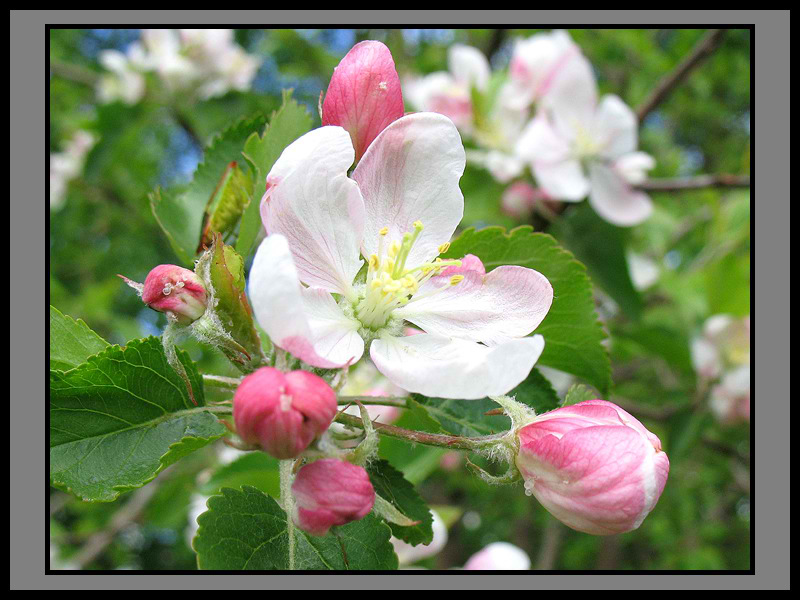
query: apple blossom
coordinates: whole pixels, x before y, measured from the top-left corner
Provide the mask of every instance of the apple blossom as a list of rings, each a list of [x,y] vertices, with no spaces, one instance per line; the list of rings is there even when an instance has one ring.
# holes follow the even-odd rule
[[[322,105],[322,126],[335,125],[343,127],[350,134],[355,152],[355,160],[358,161],[375,138],[390,123],[403,116],[404,108],[400,83],[391,53],[385,45],[377,41],[363,41],[353,47],[335,69]]]
[[[630,226],[643,222],[652,213],[652,202],[646,194],[631,187],[644,181],[646,171],[654,167],[653,157],[637,151],[637,119],[632,110],[617,96],[607,95],[597,104],[593,94],[551,95],[546,108],[542,108],[526,128],[517,143],[517,154],[528,161],[539,185],[553,198],[566,201],[579,201],[588,195],[590,204],[603,219],[620,226]]]
[[[566,31],[558,30],[548,33],[540,33],[523,40],[516,40],[509,66],[509,103],[519,108],[527,107],[534,102],[548,103],[549,99],[564,95],[577,96],[585,102],[594,101],[594,75],[590,64]]]
[[[529,570],[531,565],[530,559],[526,552],[514,545],[506,542],[495,542],[490,544],[475,554],[470,557],[464,566],[464,570]]]
[[[366,471],[361,467],[345,461],[329,458],[324,458],[303,466],[298,473],[291,487],[295,502],[292,518],[295,524],[301,529],[313,535],[324,536],[332,526],[337,526],[361,519],[371,511],[375,500],[375,493]]]
[[[534,495],[550,513],[571,528],[590,534],[605,535],[627,532],[637,528],[654,507],[662,492],[669,472],[669,460],[661,448],[660,440],[631,415],[612,403],[601,400],[590,400],[539,415],[518,431],[519,447],[516,464],[525,480],[526,492]]]
[[[750,377],[750,364],[737,368],[725,374],[720,383],[714,386],[711,391],[710,406],[712,411],[719,421],[725,424],[731,424],[743,421],[750,422],[750,406],[751,400]]]
[[[738,320],[731,315],[721,314],[708,318],[703,327],[702,335],[692,341],[691,349],[693,365],[698,374],[707,378],[717,378],[725,372],[743,365],[749,365],[750,359],[750,321],[749,316]]]
[[[397,538],[392,537],[390,541],[398,558],[398,561],[401,566],[407,566],[426,558],[437,555],[446,546],[448,539],[448,529],[440,514],[431,508],[432,520],[432,525],[431,525],[433,536],[430,544],[419,544],[414,546]]]
[[[469,133],[473,131],[473,111],[471,93],[473,87],[482,92],[486,90],[491,73],[489,63],[481,51],[475,48],[460,44],[453,44],[448,50],[448,71],[435,72],[421,78],[412,78],[407,80],[404,85],[406,96],[414,107],[419,110],[443,114],[452,120],[459,130]]]
[[[335,416],[337,406],[335,393],[323,379],[309,372],[300,370],[286,373],[271,367],[262,367],[244,378],[234,394],[233,413],[237,433],[245,443],[259,446],[266,452],[279,459],[288,459],[297,457],[320,435],[326,431]]]
[[[275,344],[309,364],[323,368],[336,368],[359,361],[366,348],[379,371],[402,389],[431,396],[472,399],[505,393],[525,379],[544,348],[542,336],[525,337],[540,324],[552,304],[553,289],[543,274],[518,266],[501,266],[487,274],[477,258],[467,263],[436,258],[449,247],[449,240],[463,214],[463,197],[458,185],[466,162],[459,134],[450,119],[434,113],[414,113],[394,121],[376,137],[349,178],[346,174],[355,156],[350,136],[343,128],[327,126],[309,132],[287,147],[267,177],[267,189],[261,204],[262,219],[268,236],[257,250],[248,285],[256,318]],[[406,320],[423,330],[425,334],[403,336]]]
[[[50,154],[49,175],[50,190],[49,195],[50,208],[55,211],[62,207],[66,195],[68,182],[78,176],[82,171],[86,156],[96,141],[93,135],[85,131],[78,131],[67,144],[63,151]]]
[[[182,325],[187,325],[199,319],[206,311],[208,299],[207,292],[202,280],[192,271],[176,265],[163,264],[156,267],[150,271],[143,284],[138,284],[123,276],[119,275],[128,285],[139,292],[144,303],[154,310],[165,313],[169,321]]]

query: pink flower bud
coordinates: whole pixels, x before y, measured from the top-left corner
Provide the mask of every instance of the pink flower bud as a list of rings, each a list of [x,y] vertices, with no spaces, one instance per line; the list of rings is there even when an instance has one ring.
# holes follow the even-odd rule
[[[156,267],[150,271],[143,285],[132,281],[121,275],[120,276],[130,286],[140,292],[143,302],[156,311],[165,313],[169,319],[182,325],[186,325],[197,320],[205,313],[207,304],[207,294],[203,282],[193,271],[174,265],[165,264]]]
[[[403,116],[404,110],[400,82],[391,53],[385,45],[377,41],[363,41],[353,47],[335,69],[324,100],[322,111],[322,125],[335,125],[343,127],[350,133],[355,151],[355,160],[358,161],[378,134],[393,121]]]
[[[520,450],[515,463],[525,479],[526,492],[533,494],[548,511],[568,526],[582,532],[598,535],[623,533],[637,528],[654,507],[663,490],[669,471],[669,461],[661,446],[660,440],[631,415],[614,404],[599,399],[586,401],[543,414],[519,431]]]
[[[375,493],[366,471],[361,467],[341,460],[327,458],[318,460],[303,467],[299,471],[292,486],[292,492],[296,502],[293,520],[299,528],[313,535],[324,536],[332,526],[337,526],[361,519],[371,511],[375,498]]]
[[[234,395],[233,412],[237,433],[244,442],[259,446],[266,452],[279,459],[295,458],[304,451],[316,437],[326,431],[335,416],[337,406],[335,394],[329,385],[319,376],[300,370],[285,374],[280,370],[270,367],[263,367],[245,377]]]

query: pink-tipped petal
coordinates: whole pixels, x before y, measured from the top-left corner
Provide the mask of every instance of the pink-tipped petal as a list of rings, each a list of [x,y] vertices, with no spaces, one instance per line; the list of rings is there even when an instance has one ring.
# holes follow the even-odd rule
[[[377,137],[353,172],[353,178],[357,181],[364,199],[366,214],[362,252],[366,257],[378,251],[379,230],[388,226],[389,232],[384,241],[386,249],[394,241],[400,242],[404,233],[413,231],[415,222],[420,221],[424,228],[410,251],[407,265],[412,267],[438,255],[438,247],[449,240],[463,215],[463,196],[458,185],[466,164],[465,152],[457,129],[447,117],[434,113],[415,113],[401,118],[391,124]]]
[[[303,290],[287,241],[282,235],[275,234],[267,237],[258,248],[252,266],[249,279],[249,293],[256,318],[274,344],[311,365],[322,368],[337,368],[357,361],[363,353],[363,342],[357,332],[359,325],[339,310],[329,293],[323,290]]]
[[[400,308],[395,313],[430,333],[479,342],[492,346],[528,335],[541,323],[551,306],[553,298],[553,287],[542,274],[532,269],[516,266],[500,266],[484,276],[479,270],[470,270],[469,265],[463,271],[464,279],[455,285],[450,285],[450,278],[442,276],[432,278],[419,289],[420,296],[447,285],[445,289]]]
[[[604,219],[612,224],[625,227],[639,224],[649,217],[653,209],[652,201],[647,194],[630,186],[620,174],[614,168],[599,162],[593,162],[589,168],[591,184],[590,203],[596,212]]]
[[[376,41],[363,41],[353,47],[335,69],[323,102],[322,125],[339,125],[349,132],[355,149],[355,160],[358,161],[379,133],[392,122],[403,116],[404,108],[400,82],[391,53],[383,43]]]
[[[351,297],[353,293],[351,284],[362,263],[358,253],[364,225],[364,206],[357,184],[346,175],[353,160],[353,150],[348,133],[339,127],[321,127],[306,134],[286,148],[267,176],[267,189],[261,201],[261,215],[267,234],[280,233],[288,240],[300,278],[304,283]]]

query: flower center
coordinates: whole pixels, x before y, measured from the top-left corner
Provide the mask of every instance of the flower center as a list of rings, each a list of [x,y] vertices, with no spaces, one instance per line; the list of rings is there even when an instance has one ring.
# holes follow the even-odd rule
[[[370,256],[368,262],[368,268],[364,295],[355,306],[355,315],[364,326],[373,330],[379,329],[387,323],[391,315],[392,311],[413,301],[430,295],[457,283],[463,279],[463,275],[454,275],[447,284],[434,291],[413,297],[423,283],[449,266],[461,266],[461,260],[442,260],[438,257],[432,262],[426,262],[409,269],[406,265],[410,251],[423,229],[421,221],[415,221],[413,232],[407,232],[403,235],[402,242],[393,241],[384,254],[384,240],[389,231],[387,226],[379,231],[379,244],[378,253]],[[438,247],[439,253],[445,252],[451,244],[447,243]]]
[[[576,122],[575,126],[576,134],[573,148],[576,155],[579,159],[589,158],[599,153],[601,149],[601,145],[583,126]]]

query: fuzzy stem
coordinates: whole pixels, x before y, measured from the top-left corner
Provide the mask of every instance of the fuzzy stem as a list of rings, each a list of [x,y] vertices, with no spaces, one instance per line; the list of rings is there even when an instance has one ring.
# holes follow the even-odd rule
[[[242,378],[229,377],[204,374],[203,379],[204,384],[214,387],[234,390],[238,387],[242,380]]]
[[[293,472],[294,460],[291,459],[287,460],[281,460],[279,463],[280,483],[280,495],[281,505],[286,514],[287,522],[288,544],[288,560],[289,570],[295,570],[295,553],[294,524],[292,517],[293,507],[293,498],[291,492],[291,487],[293,479]]]

